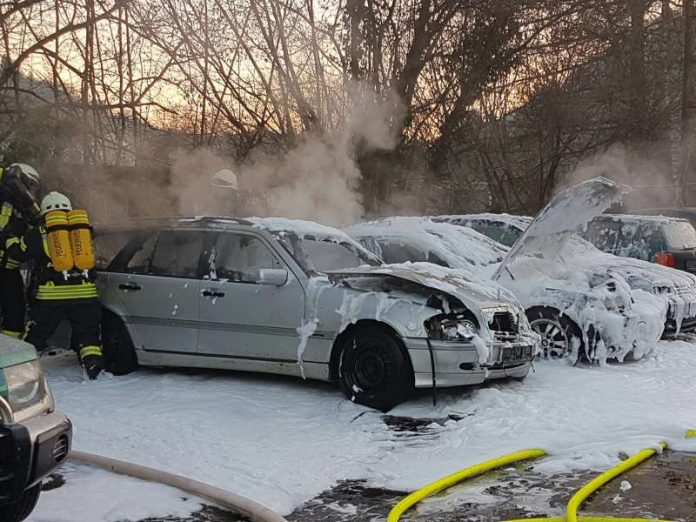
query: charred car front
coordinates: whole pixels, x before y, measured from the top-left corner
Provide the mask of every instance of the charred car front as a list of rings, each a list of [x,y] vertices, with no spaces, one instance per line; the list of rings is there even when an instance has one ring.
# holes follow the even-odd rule
[[[498,293],[472,283],[452,273],[438,273],[416,266],[387,266],[339,230],[304,221],[280,219],[195,218],[142,223],[135,227],[107,230],[97,234],[98,248],[117,253],[100,273],[100,296],[105,309],[104,335],[105,351],[112,372],[125,374],[140,365],[199,367],[273,373],[337,382],[349,399],[384,411],[406,399],[415,387],[469,385],[500,377],[525,377],[537,348],[521,308],[505,293]]]

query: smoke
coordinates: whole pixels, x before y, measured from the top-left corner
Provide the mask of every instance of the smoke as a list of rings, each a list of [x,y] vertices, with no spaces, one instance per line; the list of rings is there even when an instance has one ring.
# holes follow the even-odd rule
[[[675,190],[675,171],[677,167],[673,149],[669,143],[657,143],[645,144],[639,149],[620,145],[616,145],[579,163],[575,169],[563,178],[556,191],[560,191],[582,181],[599,176],[603,176],[628,187],[632,190],[624,197],[624,210],[627,211],[653,207],[670,206],[674,204]]]
[[[358,156],[377,150],[391,150],[398,144],[397,123],[406,113],[397,95],[390,94],[383,96],[362,85],[351,85],[338,103],[344,103],[345,119],[333,129],[307,132],[295,138],[293,142],[273,151],[257,147],[244,162],[237,161],[222,148],[201,147],[191,150],[182,143],[182,136],[157,136],[151,141],[139,145],[141,153],[153,161],[130,167],[110,167],[86,165],[76,170],[66,165],[65,172],[56,172],[48,185],[76,195],[77,204],[89,210],[95,221],[102,223],[115,223],[127,218],[205,215],[242,216],[255,215],[306,219],[334,225],[348,224],[359,220],[365,215],[360,192],[361,173],[358,163]],[[237,174],[239,191],[213,185],[213,175],[221,169],[229,169]]]
[[[213,186],[213,177],[216,172],[224,168],[229,168],[233,166],[233,162],[209,148],[200,148],[193,150],[178,149],[171,153],[170,158],[171,183],[167,188],[167,194],[175,214],[188,216],[193,215],[226,215],[233,209],[235,196],[232,190]]]
[[[331,133],[313,133],[302,136],[296,146],[279,155],[257,154],[247,163],[240,167],[240,187],[259,196],[251,211],[263,215],[275,215],[292,218],[309,219],[328,224],[338,225],[357,221],[363,214],[363,204],[358,190],[361,174],[357,162],[358,151],[381,150],[391,150],[396,146],[398,137],[394,132],[394,122],[403,115],[403,107],[395,96],[380,98],[363,88],[353,87],[350,92],[351,104],[344,125]]]

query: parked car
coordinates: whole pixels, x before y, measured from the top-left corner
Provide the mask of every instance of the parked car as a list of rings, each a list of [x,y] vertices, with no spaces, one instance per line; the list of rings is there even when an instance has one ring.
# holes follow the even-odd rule
[[[563,357],[574,351],[590,360],[602,362],[608,358],[622,359],[628,355],[639,358],[653,347],[665,328],[672,332],[690,330],[696,327],[696,281],[692,276],[634,259],[625,259],[603,253],[572,233],[578,223],[603,210],[602,200],[610,200],[616,191],[613,184],[595,181],[560,195],[543,211],[531,232],[502,263],[497,263],[502,246],[489,240],[489,265],[466,263],[465,257],[470,249],[470,238],[475,238],[475,249],[479,260],[486,258],[481,236],[468,229],[466,235],[456,235],[446,223],[431,223],[422,218],[393,218],[347,227],[347,231],[367,247],[375,248],[384,243],[401,246],[401,252],[418,252],[431,258],[445,260],[449,266],[478,271],[481,275],[491,275],[491,268],[495,266],[494,279],[515,293],[525,308],[532,327],[542,338],[542,351],[550,357]],[[382,251],[388,263],[392,251]],[[443,242],[440,237],[449,237],[449,242]]]
[[[407,398],[414,387],[448,387],[480,383],[487,379],[526,376],[534,356],[536,340],[515,301],[451,273],[437,275],[414,266],[383,266],[381,261],[339,230],[299,220],[198,218],[143,223],[139,225],[97,233],[98,248],[109,242],[121,243],[117,254],[99,274],[99,294],[105,310],[104,334],[105,354],[114,373],[128,373],[138,365],[199,367],[276,373],[337,382],[349,399],[384,411]]]
[[[0,335],[0,522],[20,522],[31,514],[39,499],[42,480],[67,459],[70,449],[72,430],[71,423],[62,413],[56,412],[52,395],[44,377],[38,355],[31,345],[4,335]]]
[[[502,213],[478,213],[480,214],[448,215],[435,216],[430,219],[436,222],[443,222],[461,226],[469,227],[493,240],[506,246],[511,247],[521,235],[531,222],[533,218],[526,216],[521,216]]]
[[[413,217],[392,217],[378,220],[365,222],[345,227],[344,231],[363,246],[388,263],[419,262],[428,262],[451,268],[469,268],[478,273],[489,271],[491,275],[508,252],[508,248],[467,226],[459,226],[445,222],[435,222],[429,218]]]
[[[623,257],[629,257],[652,262],[696,274],[696,228],[686,219],[658,216],[644,216],[621,214],[605,214],[595,218],[589,222],[582,232],[582,236],[603,251]]]
[[[687,219],[693,225],[696,227],[696,207],[665,207],[661,208],[656,208],[636,210],[631,210],[632,214],[640,215],[673,217],[678,218]]]

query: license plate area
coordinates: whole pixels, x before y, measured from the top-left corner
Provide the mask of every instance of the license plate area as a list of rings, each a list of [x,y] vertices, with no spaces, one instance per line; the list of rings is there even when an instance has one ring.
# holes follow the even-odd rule
[[[505,364],[520,362],[531,360],[532,356],[533,346],[507,346],[502,348],[502,363]]]

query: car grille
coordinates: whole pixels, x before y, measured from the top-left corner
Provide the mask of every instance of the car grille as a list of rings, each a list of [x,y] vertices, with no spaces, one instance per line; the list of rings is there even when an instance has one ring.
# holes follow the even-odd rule
[[[55,463],[59,463],[63,462],[67,458],[69,450],[69,441],[67,435],[60,435],[55,441],[52,454]]]
[[[495,312],[491,321],[489,321],[489,328],[493,331],[497,332],[514,333],[518,333],[518,324],[513,314],[509,312]]]
[[[494,313],[492,318],[488,324],[493,336],[496,341],[512,341],[517,339],[518,333],[518,324],[513,314],[507,311],[499,311]]]
[[[676,294],[681,297],[687,296],[691,296],[696,297],[696,289],[690,286],[686,286],[680,285],[675,287],[675,291],[676,289]]]

